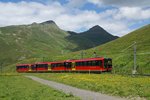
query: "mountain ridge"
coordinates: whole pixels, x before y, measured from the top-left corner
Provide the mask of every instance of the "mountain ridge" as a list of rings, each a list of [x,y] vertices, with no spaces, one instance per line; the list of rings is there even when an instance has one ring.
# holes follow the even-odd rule
[[[105,43],[116,39],[120,37],[116,36],[113,36],[113,35],[109,33],[101,27],[98,25],[96,25],[94,26],[88,30],[80,33],[77,33],[72,31],[68,31],[69,35],[70,34],[67,38],[68,40],[72,40],[72,43],[76,43],[82,47],[83,45],[87,47],[86,49],[100,45]],[[88,42],[86,46],[85,44],[87,43],[81,44],[83,43],[79,41],[81,40],[89,40],[89,44]],[[78,48],[75,49],[78,50]]]
[[[26,25],[13,25],[4,27],[0,27],[0,45],[4,48],[0,48],[0,53],[1,59],[0,57],[0,62],[4,62],[6,65],[32,58],[38,58],[36,59],[32,59],[35,61],[33,62],[41,61],[41,60],[43,57],[48,58],[49,56],[49,60],[55,56],[64,54],[75,51],[87,49],[95,46],[100,44],[101,39],[97,37],[101,37],[100,36],[96,36],[92,38],[88,38],[91,37],[92,37],[93,34],[89,36],[85,36],[89,34],[87,33],[83,33],[75,35],[71,35],[70,33],[59,28],[55,22],[51,20],[40,23],[34,23]],[[106,41],[108,37],[104,37],[104,41],[106,38]],[[75,31],[74,34],[76,34]]]

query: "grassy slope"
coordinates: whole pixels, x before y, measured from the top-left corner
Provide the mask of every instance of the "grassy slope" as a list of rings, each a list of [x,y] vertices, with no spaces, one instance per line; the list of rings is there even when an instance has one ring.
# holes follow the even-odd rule
[[[29,63],[43,61],[50,61],[52,60],[54,56],[68,53],[69,52],[75,51],[92,47],[97,45],[101,43],[101,39],[99,41],[97,37],[101,37],[100,36],[100,34],[96,37],[90,38],[88,38],[92,35],[88,36],[86,36],[86,34],[89,35],[88,32],[87,32],[81,36],[75,37],[69,34],[68,32],[62,30],[53,22],[45,22],[38,24],[34,23],[30,25],[21,25],[13,26],[1,27],[0,30],[0,47],[1,45],[0,52],[0,66],[6,66],[11,67],[13,66],[8,66],[10,63],[10,65],[16,63],[16,62],[21,63]],[[108,38],[106,36],[102,41],[103,41]],[[96,42],[92,42],[92,40],[97,40]],[[108,34],[103,30],[103,33]],[[93,33],[89,33],[92,34],[93,36]],[[101,30],[101,29],[99,30],[100,32]],[[94,31],[95,30],[91,31],[94,32]],[[71,36],[71,38],[67,38],[70,37]]]
[[[136,100],[137,97],[145,98],[150,100],[150,78],[148,77],[136,77],[124,76],[112,74],[100,74],[102,75],[96,74],[82,74],[76,73],[78,74],[70,73],[47,73],[43,74],[31,74],[42,78],[59,82],[66,84],[72,85],[72,86],[85,89],[94,91],[99,92],[106,94],[114,95],[119,96],[130,98],[136,98],[133,100]],[[141,98],[140,100],[142,100]]]
[[[139,73],[150,73],[150,54],[147,53],[150,52],[150,33],[149,35],[150,29],[150,25],[148,25],[144,27],[130,33],[120,38],[113,41],[107,43],[103,45],[90,49],[83,51],[85,52],[84,56],[85,58],[89,57],[93,57],[93,53],[94,51],[96,52],[98,56],[111,57],[113,60],[113,65],[115,72],[127,73],[131,73],[131,71],[133,67],[133,47],[130,48],[126,50],[124,50],[136,41],[137,43],[137,64],[138,68],[137,69]],[[77,52],[76,52],[62,56],[58,56],[54,59],[56,60],[67,59],[77,59],[81,58],[81,51]],[[123,51],[125,52],[122,52]],[[148,54],[145,54],[146,53]]]
[[[60,29],[54,24],[33,24],[31,25],[13,26],[4,27],[0,28],[0,47],[1,45],[0,52],[0,62],[9,63],[10,63],[23,60],[26,59],[35,57],[36,58],[40,58],[48,56],[53,56],[59,54],[61,54],[61,50],[65,50],[63,51],[70,52],[68,51],[67,51],[66,46],[71,45],[71,47],[73,47],[71,43],[70,43],[66,40],[63,38],[69,35],[68,33]]]
[[[66,94],[60,91],[55,90],[49,87],[33,81],[30,79],[25,78],[22,76],[0,76],[0,99],[3,100],[75,100],[79,99],[70,94]]]

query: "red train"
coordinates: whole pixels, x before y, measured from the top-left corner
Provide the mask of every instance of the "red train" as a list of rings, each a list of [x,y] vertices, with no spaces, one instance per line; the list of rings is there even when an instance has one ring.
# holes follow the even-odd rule
[[[40,62],[33,64],[20,64],[16,65],[16,71],[19,72],[54,72],[58,71],[56,72],[70,71],[74,72],[79,71],[77,72],[85,71],[83,72],[89,71],[94,72],[98,72],[111,71],[112,69],[112,59],[110,58],[96,57],[98,58],[91,58],[76,60],[68,60],[56,62]]]

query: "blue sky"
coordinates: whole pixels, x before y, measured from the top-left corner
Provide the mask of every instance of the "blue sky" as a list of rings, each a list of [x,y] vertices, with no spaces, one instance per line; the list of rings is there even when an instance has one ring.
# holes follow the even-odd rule
[[[39,23],[44,21],[51,20],[55,21],[59,27],[65,30],[80,32],[87,30],[93,26],[98,25],[104,28],[105,30],[114,35],[121,36],[125,35],[130,32],[145,25],[150,24],[150,0],[0,0],[0,25],[1,27],[11,25],[31,24],[31,23],[35,22]]]

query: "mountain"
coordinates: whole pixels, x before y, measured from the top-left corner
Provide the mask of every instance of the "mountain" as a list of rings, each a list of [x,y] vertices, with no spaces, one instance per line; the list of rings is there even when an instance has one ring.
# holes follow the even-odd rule
[[[67,32],[70,33],[70,36],[67,37],[68,40],[71,40],[71,42],[77,44],[78,46],[78,47],[74,49],[74,51],[82,49],[87,49],[100,45],[113,40],[119,38],[116,36],[114,36],[109,33],[99,26],[97,25],[93,27],[86,31],[81,33],[77,33],[69,31]]]
[[[95,26],[87,31],[80,34],[78,34],[74,32],[67,32],[59,28],[54,21],[50,20],[49,21],[38,23],[35,22],[29,25],[15,25],[3,27],[0,28],[0,47],[1,45],[0,52],[0,61],[3,66],[10,64],[17,63],[15,62],[27,63],[28,61],[25,60],[29,60],[29,63],[31,62],[35,62],[44,60],[51,61],[56,55],[60,55],[65,54],[70,52],[89,48],[94,47],[103,43],[105,43],[114,39],[116,39],[117,38],[113,36],[100,27]]]
[[[126,73],[131,74],[133,67],[134,63],[134,45],[133,45],[136,41],[136,62],[138,73],[146,73],[150,74],[150,32],[150,25],[147,25],[128,34],[122,37],[104,44],[93,48],[92,49],[84,50],[84,58],[93,57],[93,52],[96,52],[97,54],[97,56],[109,57],[113,59],[113,64],[114,72],[121,73]],[[60,57],[58,58],[60,59],[80,59],[81,51],[79,51]]]
[[[61,54],[61,50],[65,50],[67,52],[66,46],[70,45],[72,47],[73,44],[70,43],[66,40],[64,38],[69,35],[68,33],[62,30],[52,21],[48,21],[39,24],[35,23],[28,25],[22,25],[2,27],[0,29],[0,47],[1,45],[0,52],[0,62],[2,62],[5,64],[10,63],[8,64],[12,63],[24,60],[24,59],[35,58],[39,58]]]

